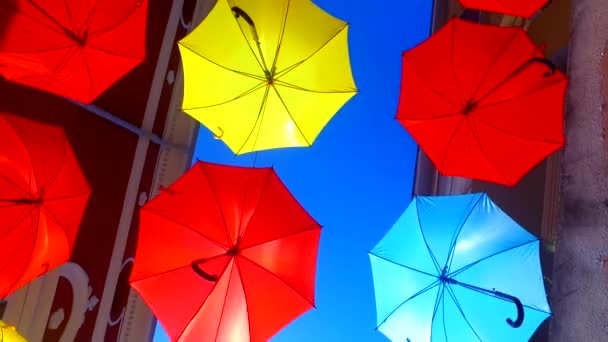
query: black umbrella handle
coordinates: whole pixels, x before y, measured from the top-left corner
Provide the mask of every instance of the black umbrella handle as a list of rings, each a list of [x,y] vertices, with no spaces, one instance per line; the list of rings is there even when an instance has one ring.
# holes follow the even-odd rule
[[[512,318],[507,318],[506,321],[511,327],[516,328],[520,327],[523,323],[524,319],[524,309],[523,305],[519,299],[517,297],[500,292],[496,291],[493,293],[498,296],[513,302],[516,305],[517,309],[517,316],[515,320],[510,319]]]
[[[507,318],[506,321],[512,328],[516,328],[520,327],[523,323],[524,319],[524,308],[522,303],[517,297],[494,290],[490,290],[479,287],[465,283],[460,282],[452,278],[442,277],[439,279],[450,284],[458,285],[472,290],[493,295],[512,302],[516,305],[517,311],[517,316],[515,320],[510,319],[512,318]]]
[[[543,58],[536,57],[530,59],[525,63],[518,69],[516,70],[514,74],[517,74],[522,71],[526,68],[533,63],[538,63],[546,65],[549,69],[544,75],[545,77],[549,77],[553,75],[556,69],[556,67],[554,63],[549,60],[545,58]]]
[[[271,74],[268,68],[264,59],[263,53],[260,46],[261,45],[255,24],[251,17],[242,9],[239,7],[235,6],[231,8],[234,16],[236,18],[242,17],[245,21],[249,24],[254,41],[255,41],[264,71],[267,78],[271,77]]]
[[[191,262],[191,267],[196,274],[202,278],[209,281],[214,282],[218,281],[219,277],[217,275],[208,273],[203,270],[200,265],[208,260],[203,258],[204,259],[201,259],[195,260]]]

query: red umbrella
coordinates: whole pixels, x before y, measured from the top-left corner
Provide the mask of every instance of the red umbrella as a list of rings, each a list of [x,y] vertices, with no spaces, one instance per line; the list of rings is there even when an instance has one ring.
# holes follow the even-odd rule
[[[272,168],[246,168],[197,162],[185,175],[143,207],[140,212],[140,230],[134,268],[129,282],[150,307],[173,341],[266,341],[283,327],[300,315],[313,307],[317,252],[321,227],[300,205],[280,180]]]
[[[527,18],[531,17],[542,7],[550,3],[551,0],[459,0],[462,5],[467,8],[475,9],[493,12],[515,16],[525,17]]]
[[[18,288],[49,270],[68,260],[72,249],[89,195],[90,189],[64,133],[63,129],[5,114],[0,114],[0,195],[0,239],[2,246],[0,250],[0,298],[4,298]]]
[[[397,118],[410,133],[442,174],[472,178],[509,185],[514,185],[533,167],[564,144],[563,123],[564,95],[568,79],[548,61],[521,28],[481,25],[454,18],[426,41],[403,54],[402,86]]]
[[[148,0],[1,0],[0,5],[0,12],[5,11],[9,18],[5,28],[0,28],[0,73],[8,80],[40,89],[85,103],[90,103],[100,94],[125,74],[145,59],[145,37],[147,6]]]

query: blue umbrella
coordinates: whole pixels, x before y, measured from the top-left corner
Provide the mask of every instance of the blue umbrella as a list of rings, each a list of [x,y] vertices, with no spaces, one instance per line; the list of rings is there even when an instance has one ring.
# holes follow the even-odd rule
[[[417,196],[390,230],[370,253],[376,300],[378,330],[393,341],[410,342],[527,341],[542,322],[551,315],[547,301],[539,259],[539,240],[515,222],[483,193],[465,195],[429,197]]]

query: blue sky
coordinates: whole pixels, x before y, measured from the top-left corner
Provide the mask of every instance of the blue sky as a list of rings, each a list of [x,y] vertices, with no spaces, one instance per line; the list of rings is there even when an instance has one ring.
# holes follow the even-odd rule
[[[348,0],[314,0],[315,3],[331,14],[350,23],[349,37],[352,68],[359,92],[329,123],[311,148],[293,148],[258,152],[256,166],[272,166],[297,199],[324,227],[319,248],[316,293],[316,308],[303,315],[276,335],[272,342],[346,341],[353,342],[385,342],[389,340],[375,330],[375,304],[370,265],[367,253],[380,239],[410,203],[416,152],[416,144],[402,126],[394,119],[400,87],[401,53],[424,40],[429,34],[432,0],[383,0],[373,7],[373,3]],[[235,165],[252,166],[254,153],[236,157],[220,140],[215,140],[207,129],[201,128],[194,157],[205,161]],[[157,328],[154,342],[169,341],[161,328]]]

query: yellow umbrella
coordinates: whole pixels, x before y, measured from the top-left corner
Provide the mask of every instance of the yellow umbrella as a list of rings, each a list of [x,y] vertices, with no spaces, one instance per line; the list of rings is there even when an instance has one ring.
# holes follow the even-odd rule
[[[0,320],[0,342],[27,342],[27,339],[26,339],[16,331],[16,327],[14,325],[10,325],[5,322]]]
[[[335,114],[357,91],[351,72],[348,50],[348,24],[328,14],[308,0],[218,0],[206,19],[179,43],[184,69],[184,91],[183,110],[206,126],[236,154],[289,146],[310,146],[327,123]]]

